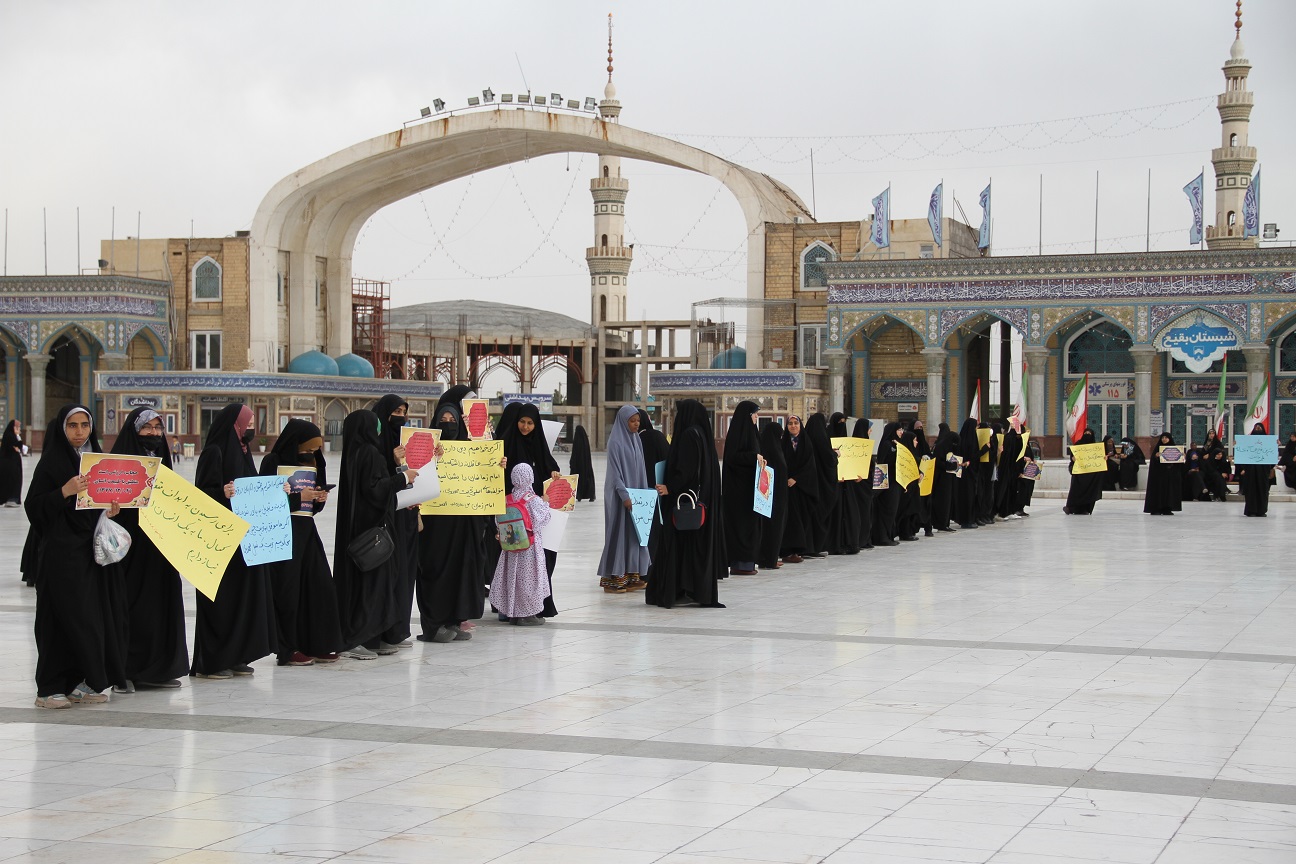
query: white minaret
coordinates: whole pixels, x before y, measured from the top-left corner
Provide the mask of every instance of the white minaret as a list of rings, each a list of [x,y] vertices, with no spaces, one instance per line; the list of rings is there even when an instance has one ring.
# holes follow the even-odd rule
[[[625,201],[628,193],[628,181],[621,177],[620,157],[603,155],[599,160],[599,175],[591,181],[590,187],[594,205],[594,243],[585,253],[591,277],[591,323],[597,326],[603,322],[626,320],[628,273],[632,259],[632,250],[624,244]],[[600,117],[606,123],[618,123],[622,104],[616,99],[616,89],[612,81],[612,17],[608,14],[608,79],[599,108]]]
[[[1215,224],[1206,228],[1206,242],[1209,249],[1255,248],[1258,244],[1258,237],[1244,238],[1243,202],[1257,157],[1257,149],[1248,145],[1249,118],[1253,105],[1253,93],[1247,89],[1247,79],[1251,66],[1245,55],[1245,48],[1240,38],[1242,0],[1236,0],[1235,38],[1230,51],[1230,58],[1223,66],[1226,83],[1226,90],[1216,98],[1222,127],[1222,145],[1211,152],[1215,178]]]

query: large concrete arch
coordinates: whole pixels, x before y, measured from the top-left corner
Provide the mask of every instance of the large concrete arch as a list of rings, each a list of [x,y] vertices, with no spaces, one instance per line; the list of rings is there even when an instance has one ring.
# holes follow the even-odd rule
[[[747,294],[754,299],[764,298],[764,224],[811,220],[806,206],[793,192],[769,177],[682,143],[594,117],[532,110],[500,109],[437,118],[356,144],[294,172],[272,187],[259,206],[251,229],[250,359],[255,370],[272,370],[278,340],[276,283],[279,251],[290,254],[288,357],[316,347],[317,315],[314,300],[315,258],[327,259],[326,353],[336,356],[351,351],[350,295],[352,250],[364,222],[384,206],[439,184],[536,156],[568,152],[604,154],[668,165],[714,177],[727,187],[741,206],[748,232]],[[748,329],[759,340],[760,326]]]

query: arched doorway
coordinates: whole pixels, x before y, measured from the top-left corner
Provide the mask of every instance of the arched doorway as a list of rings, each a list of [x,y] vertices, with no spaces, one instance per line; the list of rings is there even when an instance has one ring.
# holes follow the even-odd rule
[[[1135,435],[1134,394],[1130,386],[1120,387],[1119,379],[1133,377],[1135,370],[1133,355],[1129,352],[1134,341],[1123,328],[1110,320],[1104,318],[1077,329],[1065,342],[1064,393],[1069,393],[1077,380],[1090,375],[1090,389],[1086,422],[1099,438],[1109,435],[1118,440]],[[1093,380],[1102,375],[1102,381]],[[1108,376],[1117,376],[1107,382]]]
[[[342,440],[343,425],[348,412],[344,404],[336,399],[329,402],[324,411],[324,424],[323,433],[326,441],[336,451],[340,452]]]
[[[50,351],[51,359],[46,369],[45,392],[45,415],[47,419],[55,417],[63,405],[81,402],[82,383],[81,370],[81,352],[75,341],[65,335],[57,338],[52,345]]]
[[[1023,335],[1007,322],[994,315],[982,314],[963,322],[946,341],[946,349],[961,350],[960,380],[962,392],[962,405],[969,409],[975,399],[979,383],[981,395],[980,415],[982,420],[1003,419],[1010,413],[1020,394],[1023,366]]]

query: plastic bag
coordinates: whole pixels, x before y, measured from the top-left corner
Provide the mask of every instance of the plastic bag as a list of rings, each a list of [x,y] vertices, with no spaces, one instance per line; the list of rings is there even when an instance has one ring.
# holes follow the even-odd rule
[[[121,561],[129,551],[131,544],[131,537],[128,531],[117,524],[107,516],[107,511],[103,511],[97,523],[93,537],[94,557],[95,563],[101,566]]]

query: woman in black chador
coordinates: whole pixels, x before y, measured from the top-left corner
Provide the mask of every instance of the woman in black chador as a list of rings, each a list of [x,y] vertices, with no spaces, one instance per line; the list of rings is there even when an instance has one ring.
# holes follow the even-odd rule
[[[312,484],[291,484],[295,490],[289,494],[292,536],[292,556],[289,560],[267,564],[273,586],[276,617],[278,623],[277,660],[279,666],[306,666],[318,662],[335,662],[339,651],[346,647],[342,637],[336,590],[329,563],[314,519],[327,505],[327,465],[322,453],[323,437],[318,427],[307,421],[293,418],[283,427],[271,451],[261,460],[260,473],[264,476],[275,476],[283,469],[309,468],[315,472]]]
[[[1102,440],[1106,457],[1106,469],[1103,482],[1103,491],[1116,491],[1119,485],[1120,465],[1120,455],[1118,446],[1113,436],[1107,435]]]
[[[1009,420],[1009,426],[1001,440],[998,468],[998,478],[995,484],[996,504],[996,516],[1001,519],[1010,519],[1016,516],[1016,506],[1018,494],[1018,478],[1024,464],[1022,438],[1018,429],[1020,421],[1013,415]]]
[[[974,529],[980,527],[977,512],[978,465],[982,449],[977,434],[977,421],[973,418],[968,418],[960,429],[958,451],[962,468],[962,476],[958,483],[955,513],[961,529]]]
[[[873,510],[876,493],[873,487],[873,476],[876,457],[870,457],[865,479],[855,484],[854,488],[857,504],[859,520],[859,541],[861,549],[874,549],[873,530],[874,515]],[[852,433],[854,438],[869,439],[870,421],[862,418],[856,420]]]
[[[780,552],[784,563],[801,563],[806,554],[813,554],[814,524],[818,516],[819,476],[814,449],[798,415],[788,415],[786,432],[783,436],[782,447],[787,468],[785,478],[775,478],[778,484],[787,487],[787,512]]]
[[[917,439],[923,437],[920,430],[918,435],[901,425],[896,433],[892,452],[891,473],[891,482],[898,490],[897,507],[895,521],[895,531],[901,541],[916,541],[921,522],[921,507],[920,480],[914,479],[903,489],[898,489],[897,470],[899,448],[904,447],[913,455],[915,463],[918,463]]]
[[[532,468],[533,490],[537,496],[543,496],[543,482],[560,476],[559,467],[544,436],[538,408],[531,404],[511,403],[501,417],[502,437],[508,468],[504,473],[506,495],[512,493],[512,468],[519,464],[527,464]],[[552,578],[556,566],[557,552],[543,549],[549,583],[549,592],[537,617],[546,618],[556,617],[557,612],[552,593]],[[489,536],[485,545],[489,549],[492,544],[493,532],[488,531]],[[489,571],[492,578],[495,571],[493,566]],[[509,413],[510,408],[517,409]]]
[[[1296,489],[1296,429],[1289,433],[1289,439],[1284,445],[1279,455],[1279,464],[1282,468],[1284,483],[1290,489]]]
[[[114,684],[124,686],[125,607],[117,568],[101,567],[93,559],[93,534],[102,510],[75,510],[75,495],[88,486],[79,473],[81,453],[101,451],[88,408],[72,404],[61,409],[46,431],[43,451],[29,487],[24,508],[36,537],[32,570],[37,592],[34,632],[38,656],[36,666],[37,708],[67,708],[75,703],[100,703],[109,701],[105,689]],[[115,504],[108,512],[111,519],[120,512]]]
[[[958,482],[957,472],[959,465],[958,451],[960,443],[959,437],[946,423],[940,423],[933,453],[931,467],[936,473],[934,478],[930,505],[932,526],[935,530],[948,533],[956,530],[950,525],[954,495]]]
[[[998,422],[992,424],[982,421],[978,427],[982,429],[989,429],[991,433],[988,442],[981,450],[982,454],[976,464],[977,488],[977,522],[982,525],[992,525],[995,519],[995,486],[994,477],[997,472],[1000,453],[999,443],[1001,436],[1002,428]]]
[[[125,692],[132,692],[137,687],[177,688],[189,669],[189,661],[181,579],[177,571],[157,548],[139,525],[139,509],[125,509],[116,520],[131,534],[131,548],[125,559],[116,566],[121,570],[129,621],[129,640],[125,664],[126,677]],[[160,458],[167,468],[172,468],[172,459],[161,416],[152,408],[138,407],[126,417],[112,448],[112,453]]]
[[[6,507],[14,507],[21,506],[22,477],[22,455],[23,442],[21,436],[22,430],[20,420],[10,420],[4,431],[3,437],[0,441],[0,504]]]
[[[1137,488],[1139,467],[1146,463],[1146,457],[1138,443],[1132,438],[1127,436],[1121,440],[1119,446],[1121,453],[1118,481],[1121,491],[1130,491]]]
[[[668,443],[664,434],[652,426],[651,418],[646,410],[639,409],[640,426],[639,435],[643,453],[646,472],[645,476],[650,486],[657,485],[655,465],[666,460],[668,451]],[[648,547],[650,560],[655,560],[661,533],[661,526],[659,518],[653,518],[651,526]],[[641,579],[646,580],[650,577],[652,570],[651,563],[648,572],[641,575]]]
[[[924,458],[930,460],[932,455],[932,445],[926,435],[924,424],[919,420],[915,420],[910,431],[911,435],[910,441],[916,463],[920,466],[920,472],[930,470],[930,467],[924,468],[923,463]],[[931,510],[931,494],[923,495],[921,491],[922,482],[916,485],[915,499],[915,510],[917,514],[917,526],[922,529],[925,535],[929,537],[933,536]]]
[[[1208,429],[1205,440],[1200,450],[1201,470],[1202,480],[1208,493],[1219,501],[1226,501],[1228,494],[1225,478],[1230,472],[1229,463],[1226,450],[1213,429]]]
[[[743,401],[734,409],[726,435],[724,452],[721,505],[724,510],[725,544],[730,575],[755,575],[765,518],[753,510],[756,473],[766,462],[760,451],[760,443],[756,425],[756,418],[759,407],[755,402]]]
[[[1161,447],[1174,446],[1173,436],[1165,431],[1153,445],[1148,464],[1148,473],[1144,507],[1144,512],[1151,515],[1174,515],[1174,511],[1182,510],[1183,468],[1183,464],[1165,464],[1161,459]]]
[[[1239,490],[1245,499],[1244,515],[1250,517],[1266,517],[1269,497],[1269,488],[1276,470],[1272,465],[1237,465]],[[1250,435],[1264,435],[1268,433],[1262,423],[1255,423],[1251,429]]]
[[[1072,474],[1068,496],[1062,512],[1068,515],[1091,515],[1097,500],[1101,500],[1104,471],[1085,474]],[[1095,436],[1092,429],[1086,428],[1077,444],[1095,444]],[[1072,471],[1075,463],[1074,454],[1069,457],[1068,471]]]
[[[583,426],[577,425],[574,430],[569,465],[569,473],[578,475],[578,487],[576,491],[576,497],[578,501],[585,500],[592,501],[596,500],[595,480],[589,438]]]
[[[337,599],[341,633],[347,656],[357,659],[371,659],[376,652],[365,646],[391,629],[400,614],[396,607],[398,590],[397,561],[395,553],[371,570],[361,571],[348,552],[348,546],[357,536],[382,525],[390,533],[394,515],[396,494],[417,477],[418,472],[408,468],[397,474],[390,474],[380,449],[383,443],[381,422],[373,411],[361,410],[349,414],[343,423],[343,441],[334,542],[334,582]]]
[[[779,558],[788,512],[787,462],[783,450],[783,427],[774,421],[765,425],[760,434],[760,453],[773,473],[771,517],[763,521],[760,546],[758,551],[757,564],[762,569],[776,569],[782,566]]]
[[[667,460],[665,484],[668,490],[662,501],[665,524],[657,561],[646,592],[646,603],[665,608],[692,603],[703,607],[724,608],[718,599],[718,582],[727,573],[727,558],[724,539],[724,516],[721,504],[721,478],[711,425],[705,407],[696,400],[686,399],[678,403]],[[692,492],[706,509],[705,521],[697,530],[679,530],[674,525],[673,518],[679,495]]]
[[[482,574],[486,557],[486,522],[491,518],[468,515],[432,515],[423,517],[423,531],[419,534],[420,567],[416,596],[421,626],[420,641],[442,643],[470,640],[473,634],[461,624],[481,617],[485,600],[485,587]],[[434,418],[443,442],[468,441],[468,432],[462,416],[461,397],[452,387],[438,404]]]
[[[901,493],[895,474],[897,438],[901,428],[898,422],[886,424],[875,451],[875,465],[884,466],[888,472],[887,488],[876,491],[873,504],[873,542],[875,546],[896,546],[897,521],[901,499]]]
[[[830,514],[828,524],[829,532],[827,550],[831,554],[857,554],[860,550],[860,533],[859,506],[856,486],[865,481],[861,479],[851,479],[837,482],[838,492],[838,503]],[[829,419],[828,432],[831,447],[831,438],[843,438],[849,436],[844,413],[836,412]],[[834,465],[834,481],[838,471]],[[837,454],[833,450],[833,459],[837,460]]]
[[[814,523],[810,553],[817,557],[827,556],[832,525],[836,517],[840,493],[837,477],[837,455],[832,449],[827,430],[827,421],[822,413],[814,413],[806,422],[804,436],[814,449],[816,466],[819,478],[818,483],[817,517]]]
[[[196,595],[196,619],[191,675],[198,678],[222,679],[253,674],[251,663],[274,652],[276,634],[271,583],[264,566],[247,566],[240,549],[236,549],[227,566],[214,602],[198,591]],[[255,435],[255,421],[251,408],[236,402],[225,407],[213,421],[196,467],[195,485],[210,497],[228,507],[235,493],[234,479],[257,476],[257,471],[249,451],[249,445]]]
[[[395,550],[395,617],[391,627],[364,647],[377,652],[390,653],[392,646],[407,646],[411,635],[410,620],[418,568],[418,533],[419,515],[416,507],[396,509],[391,527]],[[375,404],[373,411],[382,424],[380,447],[388,473],[392,476],[406,464],[404,448],[400,444],[402,427],[407,423],[408,402],[396,394],[386,394]]]

